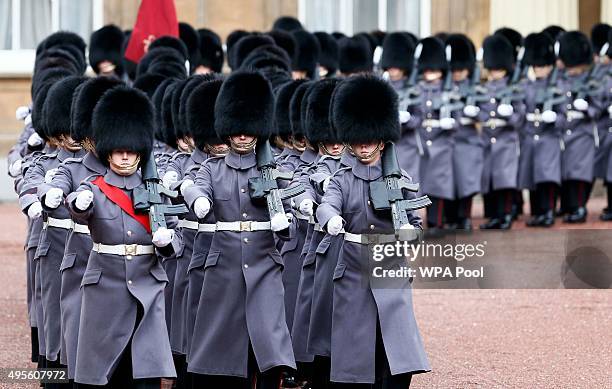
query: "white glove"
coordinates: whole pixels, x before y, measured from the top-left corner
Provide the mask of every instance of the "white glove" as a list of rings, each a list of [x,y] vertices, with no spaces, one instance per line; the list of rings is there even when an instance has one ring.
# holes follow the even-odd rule
[[[324,192],[326,192],[328,187],[331,180],[331,176],[326,178],[325,178],[322,184],[323,193]]]
[[[464,115],[472,118],[477,116],[479,112],[480,109],[476,106],[472,105],[466,105],[463,110]]]
[[[162,183],[166,188],[170,189],[170,186],[178,181],[178,173],[174,171],[167,171],[164,175],[162,179]]]
[[[184,195],[186,189],[195,184],[194,183],[191,179],[185,179],[181,184],[179,190],[182,195]]]
[[[194,212],[198,218],[203,219],[210,210],[210,203],[208,199],[204,197],[200,197],[195,200],[193,207],[194,211]]]
[[[399,114],[399,119],[401,124],[403,124],[409,121],[411,117],[411,116],[410,112],[406,111],[401,111],[400,109]]]
[[[303,214],[307,216],[312,216],[313,214],[313,201],[309,199],[305,199],[300,203],[299,207],[299,211]]]
[[[557,113],[551,110],[547,110],[542,113],[542,120],[546,123],[553,123],[556,121],[557,117]]]
[[[413,230],[416,228],[413,225],[409,224],[405,224],[400,227],[401,230]]]
[[[49,170],[45,173],[44,182],[48,184],[49,182],[50,184],[52,180],[57,171],[57,168],[54,168]]]
[[[455,119],[453,118],[443,118],[441,119],[440,120],[440,127],[443,129],[447,130],[452,129],[455,125]]]
[[[57,188],[51,188],[50,190],[46,192],[44,201],[46,206],[49,208],[54,209],[58,207],[60,205],[63,198],[63,192],[61,189]]]
[[[504,117],[508,117],[512,115],[514,111],[513,106],[509,104],[500,104],[497,109],[497,111],[500,115]]]
[[[327,230],[330,235],[335,236],[339,234],[343,227],[343,220],[340,216],[336,215],[329,219],[328,223],[327,224]]]
[[[16,109],[16,119],[19,120],[24,120],[30,113],[30,108],[27,106],[21,106]]]
[[[27,141],[27,142],[30,147],[34,147],[42,145],[44,141],[36,132],[35,132],[31,134]]]
[[[271,230],[275,232],[281,231],[289,227],[290,224],[288,219],[286,215],[284,214],[279,213],[275,215],[274,215],[271,220],[270,222]]]
[[[9,166],[9,173],[12,177],[16,177],[21,174],[22,159],[19,159],[15,161]]]
[[[28,114],[24,120],[24,123],[26,126],[31,124],[32,123],[32,119],[31,114]]]
[[[580,111],[585,111],[588,109],[589,105],[587,101],[583,99],[577,99],[573,101],[573,107]]]
[[[27,212],[28,216],[32,219],[36,219],[42,216],[42,206],[40,202],[33,202],[29,207]]]
[[[609,112],[610,117],[612,117],[612,105],[609,105],[608,110],[608,114]]]
[[[171,243],[174,237],[174,229],[168,229],[164,227],[160,227],[158,230],[153,233],[152,239],[152,243],[156,246],[161,248],[166,246]]]
[[[89,190],[85,190],[80,192],[77,196],[75,200],[75,205],[78,210],[84,211],[88,209],[91,204],[93,200],[93,192]]]

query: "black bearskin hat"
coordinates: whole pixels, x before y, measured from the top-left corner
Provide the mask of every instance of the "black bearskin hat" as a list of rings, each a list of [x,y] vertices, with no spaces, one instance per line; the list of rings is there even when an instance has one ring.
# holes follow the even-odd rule
[[[542,30],[543,33],[545,33],[550,36],[553,41],[556,41],[562,33],[566,32],[564,31],[566,30],[561,27],[556,25],[551,25]]]
[[[246,31],[242,30],[234,30],[227,36],[226,41],[226,53],[228,65],[231,69],[235,69],[235,65],[233,62],[233,51],[237,42],[242,38],[251,34]]]
[[[434,37],[423,38],[419,43],[421,46],[421,52],[418,61],[418,66],[419,72],[423,72],[425,70],[439,70],[444,71],[448,70],[448,63],[446,57],[445,47],[443,42],[439,39]]]
[[[608,33],[612,27],[606,23],[598,23],[593,26],[591,30],[591,40],[593,47],[594,52],[598,55],[604,44],[608,42]]]
[[[221,88],[215,104],[215,130],[220,138],[224,139],[233,135],[243,134],[265,138],[270,137],[273,124],[274,106],[274,98],[270,83],[260,72],[242,71],[235,71],[224,82]]]
[[[296,40],[293,35],[289,32],[281,30],[273,30],[266,33],[268,35],[275,41],[276,45],[283,49],[287,53],[288,57],[292,60],[297,56],[297,44]]]
[[[591,44],[586,35],[579,31],[570,31],[561,35],[559,39],[560,46],[559,51],[559,57],[566,67],[571,67],[586,64],[591,64],[593,60],[593,53]]]
[[[474,50],[474,46],[470,39],[465,34],[450,34],[446,41],[446,45],[451,47],[451,53],[450,70],[460,70],[467,69],[471,71],[474,68],[476,60],[475,58],[476,54]]]
[[[527,35],[524,41],[525,50],[523,60],[524,64],[528,66],[541,66],[552,65],[555,63],[556,57],[554,49],[554,40],[547,34],[542,32],[540,33],[534,33]]]
[[[160,141],[173,148],[177,148],[177,140],[172,118],[172,99],[180,81],[169,84],[164,90],[161,104],[161,109],[159,115],[159,121],[157,129],[156,138]]]
[[[179,22],[179,36],[180,40],[184,43],[187,49],[188,58],[192,66],[199,61],[199,49],[200,45],[198,32],[189,24],[185,22]]]
[[[146,93],[150,99],[152,98],[154,93],[157,88],[166,78],[165,76],[158,74],[144,74],[136,79],[133,85],[133,87],[142,91]]]
[[[153,145],[153,107],[146,94],[136,89],[125,86],[118,86],[107,91],[99,101],[94,110],[92,121],[93,134],[95,141],[95,149],[100,161],[108,167],[108,158],[114,149],[128,150],[138,153],[141,159],[141,165],[147,161],[152,151]]]
[[[244,37],[239,40],[232,49],[231,55],[233,56],[232,63],[234,69],[239,68],[244,60],[252,51],[261,46],[271,45],[275,45],[274,40],[269,36],[261,34],[251,34]]]
[[[91,124],[92,116],[95,106],[103,94],[110,89],[124,84],[116,78],[104,77],[97,77],[88,80],[78,87],[78,90],[73,97],[73,107],[71,113],[71,136],[75,141],[80,142],[87,138],[93,139]]]
[[[197,86],[188,97],[186,105],[186,121],[192,133],[195,144],[202,151],[207,144],[219,144],[223,143],[215,131],[214,125],[215,119],[214,113],[215,109],[215,102],[224,80],[216,78],[202,83]]]
[[[306,79],[297,79],[284,84],[279,89],[276,96],[275,105],[275,134],[284,137],[291,135],[290,103],[293,96],[296,90],[299,86],[307,81]]]
[[[381,68],[385,70],[392,68],[402,69],[409,73],[413,65],[414,48],[415,48],[412,38],[404,32],[394,32],[386,35],[382,45],[383,51],[381,61]]]
[[[333,128],[337,131],[339,139],[343,142],[350,143],[382,141],[397,141],[400,137],[400,124],[398,114],[398,96],[391,86],[380,78],[370,75],[358,75],[346,79],[337,85],[332,96],[331,111],[330,115]]]
[[[136,78],[147,73],[149,68],[153,63],[158,62],[171,62],[180,65],[185,69],[185,61],[180,53],[176,50],[170,47],[157,47],[150,50],[144,55],[140,61],[137,66],[136,73]],[[162,39],[166,37],[164,37],[158,39]],[[183,43],[179,41],[181,44]],[[186,68],[185,71],[186,74]]]
[[[99,73],[98,64],[104,61],[109,61],[115,65],[115,73],[120,77],[123,73],[123,68],[122,49],[124,37],[123,31],[113,24],[107,25],[92,33],[90,38],[89,57],[89,62],[94,71],[98,74]]]
[[[369,41],[364,36],[355,36],[350,38],[346,37],[340,39],[338,43],[339,49],[339,71],[344,74],[349,74],[361,72],[370,72],[373,68],[373,61],[372,52]]]
[[[310,86],[315,82],[311,81],[308,81],[299,85],[296,89],[291,98],[289,105],[289,115],[291,127],[291,134],[295,137],[305,136],[302,120],[302,104]]]
[[[193,136],[186,121],[186,106],[187,100],[190,95],[197,86],[204,82],[212,79],[212,75],[195,75],[188,79],[182,88],[179,96],[176,92],[173,98],[173,121],[175,125],[175,132],[178,139],[188,136]],[[178,103],[179,104],[175,105],[175,97],[178,95]],[[178,106],[178,111],[174,110]]]
[[[312,33],[304,30],[298,30],[293,32],[293,35],[297,43],[297,52],[292,65],[293,69],[299,71],[304,71],[307,73],[307,77],[313,78],[319,58],[321,49],[318,41]]]
[[[224,55],[220,37],[214,32],[208,29],[200,29],[198,30],[200,46],[200,60],[197,65],[209,68],[216,73],[220,73],[222,70],[224,59]]]
[[[304,123],[306,136],[310,143],[314,145],[321,143],[334,143],[339,142],[336,132],[332,130],[330,119],[330,105],[333,92],[339,81],[336,77],[319,81],[312,85],[309,89],[307,100]]]
[[[176,52],[175,58],[183,64],[189,58],[189,54],[188,49],[184,42],[180,39],[176,37],[165,35],[167,36],[162,36],[153,40],[149,46],[147,53],[145,55],[152,53],[154,49],[164,48],[168,48],[172,49]]]
[[[277,30],[282,30],[290,32],[303,29],[303,27],[299,20],[293,17],[289,16],[282,16],[277,18],[274,23],[272,29]]]
[[[511,28],[504,27],[495,31],[494,34],[499,34],[505,37],[511,45],[513,49],[514,55],[514,60],[516,60],[521,47],[523,46],[523,38],[521,34],[517,31]]]
[[[319,62],[320,66],[326,68],[328,72],[327,77],[334,75],[338,69],[339,63],[339,54],[338,41],[329,34],[325,32],[315,32],[314,34],[318,41],[320,46],[321,50],[319,58]]]
[[[76,88],[81,84],[87,80],[86,77],[78,76],[72,76],[63,79],[55,83],[49,90],[44,104],[43,111],[47,136],[57,138],[61,135],[70,135],[71,123],[70,119],[73,96]]]
[[[514,50],[510,42],[501,34],[495,34],[486,37],[482,45],[484,53],[483,54],[483,64],[485,69],[505,69],[508,73],[512,72],[514,65]]]

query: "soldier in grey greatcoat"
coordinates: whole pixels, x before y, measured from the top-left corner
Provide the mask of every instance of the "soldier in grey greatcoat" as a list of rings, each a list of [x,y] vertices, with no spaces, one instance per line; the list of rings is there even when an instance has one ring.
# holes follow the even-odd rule
[[[512,46],[506,38],[499,34],[495,34],[485,38],[483,45],[483,58],[484,66],[488,71],[488,80],[484,85],[485,91],[481,94],[483,98],[479,104],[465,106],[463,111],[464,115],[478,120],[482,125],[485,144],[484,155],[484,166],[482,178],[482,192],[485,197],[485,203],[490,219],[479,227],[483,229],[510,229],[512,224],[512,212],[517,184],[519,149],[519,140],[518,129],[523,125],[524,117],[524,103],[509,92],[509,79],[514,67],[514,51]]]
[[[176,377],[165,321],[163,294],[168,278],[161,265],[157,255],[169,255],[177,248],[173,241],[173,230],[160,226],[152,235],[149,215],[135,213],[131,195],[138,187],[143,188],[143,182],[136,169],[151,156],[153,145],[153,107],[145,94],[133,88],[118,86],[105,93],[96,106],[92,121],[95,149],[99,159],[108,169],[104,176],[91,177],[66,199],[72,216],[78,223],[87,224],[90,230],[93,246],[81,284],[82,301],[77,350],[75,382],[79,384],[113,387],[159,388],[161,377]]]
[[[393,288],[376,288],[372,286],[373,279],[364,270],[370,267],[368,246],[363,244],[370,234],[386,233],[392,228],[391,213],[374,212],[369,199],[369,183],[382,178],[380,156],[384,149],[384,141],[396,141],[400,135],[400,124],[398,118],[397,95],[386,82],[371,76],[354,76],[337,85],[332,102],[331,114],[332,126],[340,134],[341,140],[348,144],[357,160],[352,167],[341,169],[334,175],[316,212],[318,222],[331,235],[337,235],[344,228],[344,244],[334,274],[333,316],[331,340],[331,382],[342,383],[347,387],[378,383],[387,388],[405,388],[409,386],[413,374],[430,370],[413,312],[409,278],[394,281]],[[409,222],[402,229],[421,229],[421,219],[410,211],[408,215]],[[396,235],[382,235],[387,239],[394,240]]]
[[[558,126],[562,116],[556,114],[557,104],[549,107],[556,95],[549,93],[556,88],[556,74],[559,70],[554,68],[556,58],[554,50],[554,42],[546,33],[536,33],[528,35],[525,39],[525,50],[523,62],[526,66],[531,66],[535,74],[535,79],[526,83],[525,88],[526,122],[520,131],[521,147],[518,182],[520,189],[530,190],[531,217],[527,222],[527,226],[539,226],[548,227],[554,225],[554,214],[559,187],[561,183],[561,133]]]
[[[562,199],[562,209],[566,213],[563,220],[568,223],[582,223],[586,221],[587,212],[586,205],[594,178],[595,153],[598,143],[598,136],[596,122],[604,110],[603,89],[598,80],[593,79],[592,69],[593,53],[591,45],[588,39],[583,33],[576,31],[571,31],[562,35],[559,40],[559,58],[563,63],[565,70],[565,77],[559,81],[559,89],[566,97],[565,101],[560,107],[563,120],[561,124],[563,147],[561,166],[562,191],[564,195]]]
[[[50,182],[42,184],[38,189],[38,194],[44,209],[50,213],[54,210],[65,206],[63,201],[65,197],[76,190],[85,178],[92,176],[105,174],[107,169],[97,158],[93,147],[94,143],[91,126],[91,119],[94,107],[99,98],[108,90],[123,83],[113,78],[94,78],[80,85],[75,91],[73,95],[72,109],[69,116],[72,120],[70,124],[70,138],[76,143],[82,145],[87,152],[84,156],[76,158],[68,158],[61,163]],[[64,256],[60,267],[61,277],[60,305],[62,338],[62,362],[68,366],[68,379],[74,379],[81,306],[81,282],[92,247],[92,243],[87,226],[73,222],[67,237],[64,252]],[[69,124],[62,119],[62,126]]]
[[[273,96],[270,84],[259,72],[238,71],[231,74],[223,83],[215,104],[215,129],[219,137],[229,142],[231,148],[227,156],[208,159],[199,171],[194,184],[185,190],[184,199],[200,220],[211,211],[216,219],[216,229],[205,265],[203,287],[190,351],[188,371],[199,374],[194,382],[213,387],[237,387],[256,379],[260,388],[278,388],[283,369],[296,369],[289,331],[286,324],[282,278],[283,261],[275,246],[274,235],[284,239],[289,238],[292,229],[286,214],[279,213],[271,217],[265,204],[250,197],[248,180],[260,176],[254,151],[255,143],[269,139],[273,115]]]

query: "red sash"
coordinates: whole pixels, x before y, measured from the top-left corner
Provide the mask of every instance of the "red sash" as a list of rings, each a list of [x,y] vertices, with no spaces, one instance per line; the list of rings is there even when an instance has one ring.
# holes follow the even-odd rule
[[[118,206],[129,215],[142,225],[146,229],[148,233],[151,233],[150,221],[148,215],[144,214],[136,214],[133,205],[132,201],[120,188],[110,185],[104,181],[103,176],[98,176],[91,182],[95,185],[105,194],[107,198]]]

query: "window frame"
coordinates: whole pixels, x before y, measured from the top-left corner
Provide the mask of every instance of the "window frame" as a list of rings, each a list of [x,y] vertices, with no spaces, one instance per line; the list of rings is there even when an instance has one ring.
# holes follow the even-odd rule
[[[0,63],[0,78],[16,78],[31,77],[33,72],[35,57],[35,49],[21,49],[21,0],[11,0],[11,48],[0,50],[0,57],[4,59]],[[104,0],[92,0],[92,32],[103,26],[104,20]],[[52,18],[52,32],[59,31],[60,0],[51,0]]]

